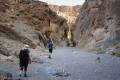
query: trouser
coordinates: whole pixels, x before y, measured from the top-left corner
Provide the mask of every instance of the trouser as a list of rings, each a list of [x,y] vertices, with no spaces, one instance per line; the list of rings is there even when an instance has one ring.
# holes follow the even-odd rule
[[[49,49],[49,53],[53,54],[52,53],[53,49]]]
[[[49,49],[49,53],[51,53],[49,56],[50,60],[51,58],[51,56],[53,49]]]
[[[20,70],[23,71],[23,69],[26,73],[28,66],[28,62],[24,63],[26,62],[22,63],[20,63]]]

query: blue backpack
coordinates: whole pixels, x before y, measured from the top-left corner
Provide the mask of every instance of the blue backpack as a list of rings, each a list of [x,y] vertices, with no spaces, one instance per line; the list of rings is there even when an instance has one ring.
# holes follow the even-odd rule
[[[48,42],[48,48],[51,49],[53,48],[53,43],[52,42]]]

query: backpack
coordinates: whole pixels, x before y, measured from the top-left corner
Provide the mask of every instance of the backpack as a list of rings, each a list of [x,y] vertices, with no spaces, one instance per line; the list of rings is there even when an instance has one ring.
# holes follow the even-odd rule
[[[48,48],[51,49],[53,48],[53,43],[52,42],[48,42]]]
[[[29,52],[31,52],[27,49],[23,49],[21,50],[20,51],[19,56],[20,60],[25,61],[29,61]]]

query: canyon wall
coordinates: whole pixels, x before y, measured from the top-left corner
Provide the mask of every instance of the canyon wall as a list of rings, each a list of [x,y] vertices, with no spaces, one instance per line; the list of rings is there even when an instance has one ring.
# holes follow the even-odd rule
[[[60,39],[63,35],[64,31],[64,28],[67,27],[67,23],[66,20],[60,17],[48,7],[48,4],[37,0],[0,0],[0,54],[2,54],[8,56],[15,54],[13,55],[18,55],[20,49],[26,44],[30,45],[30,47],[35,49],[36,48],[42,48],[47,46],[47,41],[50,37],[52,39],[55,45],[59,45]]]
[[[70,6],[60,5],[62,6],[54,5],[49,5],[50,9],[57,13],[58,15],[66,19],[68,24],[71,26],[75,24],[76,19],[79,14],[81,6],[79,5],[74,6]]]
[[[75,39],[78,43],[79,48],[80,47],[83,47],[88,49],[92,49],[97,47],[100,48],[104,49],[105,48],[109,47],[118,43],[119,43],[120,39],[120,9],[120,1],[118,0],[86,0],[84,4],[81,9],[80,14],[77,19],[76,22],[76,26]]]

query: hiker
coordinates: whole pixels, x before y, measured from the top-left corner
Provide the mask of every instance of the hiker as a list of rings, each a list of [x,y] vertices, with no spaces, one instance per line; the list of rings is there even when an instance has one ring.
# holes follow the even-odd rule
[[[49,50],[50,55],[49,56],[48,58],[51,59],[51,55],[53,51],[53,41],[52,43],[51,39],[49,39],[48,42],[47,46]]]
[[[19,61],[20,67],[20,75],[21,77],[23,70],[24,72],[24,76],[26,77],[27,76],[26,72],[27,74],[27,69],[29,62],[31,65],[31,60],[29,48],[29,45],[25,45],[20,51],[19,56],[20,61],[19,59],[20,63]]]
[[[76,43],[73,39],[72,45],[73,43],[73,47],[76,47]]]

